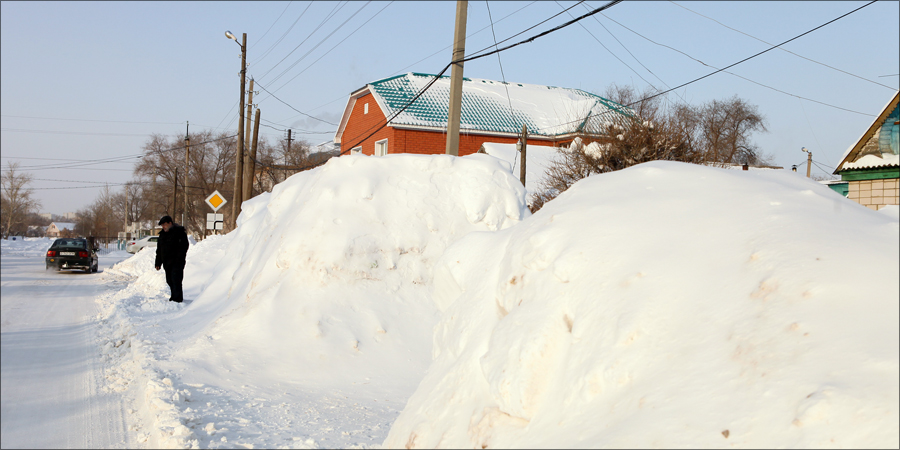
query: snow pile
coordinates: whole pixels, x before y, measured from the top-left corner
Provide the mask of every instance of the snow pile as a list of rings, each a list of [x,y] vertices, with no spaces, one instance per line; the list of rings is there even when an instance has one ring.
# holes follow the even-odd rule
[[[898,447],[899,358],[900,224],[889,216],[867,209],[812,181],[781,171],[744,172],[657,161],[583,180],[516,227],[493,233],[473,233],[448,249],[435,268],[434,300],[444,314],[434,333],[434,362],[384,442],[387,447],[513,448],[518,447]]]
[[[14,241],[12,237],[0,240],[0,255],[7,256],[17,256],[38,257],[45,256],[47,251],[55,239],[51,238],[43,237],[36,238],[16,236]]]
[[[559,148],[536,145],[529,145],[526,149],[526,180],[525,184],[527,199],[531,198],[536,192],[540,191],[540,184],[546,176],[548,169],[558,157]],[[484,143],[483,146],[486,154],[496,157],[509,164],[511,174],[517,179],[520,177],[521,155],[516,149],[516,144]]]
[[[524,190],[501,161],[483,154],[459,158],[443,155],[393,155],[382,157],[349,156],[333,159],[320,168],[295,175],[272,190],[244,203],[236,230],[223,237],[208,238],[189,249],[185,271],[185,304],[168,303],[163,271],[153,271],[151,252],[144,251],[108,270],[110,277],[130,279],[131,285],[103,300],[103,347],[109,356],[110,388],[129,392],[135,403],[136,429],[150,446],[234,447],[240,445],[283,446],[282,438],[300,447],[370,445],[382,442],[390,422],[421,379],[430,361],[432,332],[440,314],[431,299],[432,267],[448,246],[471,232],[504,230],[530,215],[525,205]],[[291,424],[294,417],[283,412],[293,407],[309,418],[301,424]]]

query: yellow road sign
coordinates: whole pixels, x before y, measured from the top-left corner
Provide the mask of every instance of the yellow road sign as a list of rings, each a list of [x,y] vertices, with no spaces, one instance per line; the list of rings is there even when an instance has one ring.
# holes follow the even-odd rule
[[[227,201],[216,189],[210,196],[205,199],[206,203],[212,208],[214,212],[223,206]]]

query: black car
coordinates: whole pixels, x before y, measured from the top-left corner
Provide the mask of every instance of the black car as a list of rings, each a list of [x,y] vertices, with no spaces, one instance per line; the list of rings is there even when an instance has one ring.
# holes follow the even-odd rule
[[[46,257],[46,269],[65,270],[74,270],[79,269],[89,273],[98,271],[98,260],[97,249],[92,245],[91,241],[85,238],[61,238],[55,240],[47,252]]]

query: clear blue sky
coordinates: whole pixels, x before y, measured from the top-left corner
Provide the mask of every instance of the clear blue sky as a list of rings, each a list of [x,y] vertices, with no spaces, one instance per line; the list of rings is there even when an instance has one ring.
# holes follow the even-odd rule
[[[2,164],[19,160],[23,166],[67,165],[73,161],[137,155],[151,133],[183,135],[188,120],[192,129],[236,129],[240,48],[223,33],[248,34],[249,73],[276,96],[301,111],[337,124],[349,93],[368,82],[409,71],[436,73],[450,60],[456,2],[73,2],[5,2],[0,3],[0,78],[2,114]],[[776,49],[730,69],[735,74],[789,93],[857,112],[851,112],[790,96],[722,72],[678,90],[678,94],[693,104],[737,95],[758,106],[769,122],[769,132],[754,139],[785,168],[805,161],[804,146],[813,151],[815,160],[833,168],[847,147],[855,142],[898,88],[900,68],[900,1],[881,1],[787,44],[784,48],[805,57],[887,86],[880,86]],[[630,84],[641,90],[650,83],[659,88],[673,87],[713,71],[678,52],[653,44],[610,20],[716,67],[725,67],[770,46],[668,2],[624,2],[595,17],[500,54],[506,81],[580,88],[600,94],[609,83]],[[775,45],[866,4],[861,2],[678,2],[682,6]],[[110,163],[78,169],[27,168],[37,180],[32,184],[45,212],[64,213],[88,206],[100,191],[96,188],[74,189],[90,181],[122,183],[131,179],[132,163]],[[573,1],[509,2],[489,2],[497,40],[502,40],[560,12]],[[323,133],[300,135],[315,144],[332,138],[335,127],[305,117],[257,88],[262,118],[280,125]],[[469,2],[467,54],[494,43],[485,2]],[[488,57],[465,64],[465,76],[501,80],[497,57]],[[536,34],[570,19],[565,13],[509,42]],[[271,140],[283,137],[279,130],[260,128]],[[585,8],[579,4],[571,12],[583,15]],[[606,2],[591,1],[584,4],[595,8]]]

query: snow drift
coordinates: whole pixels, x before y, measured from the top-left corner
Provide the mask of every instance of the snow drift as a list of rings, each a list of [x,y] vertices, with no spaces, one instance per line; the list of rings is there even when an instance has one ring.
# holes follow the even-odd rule
[[[512,448],[517,447],[898,447],[898,363],[898,272],[898,222],[892,216],[871,211],[795,174],[780,172],[739,172],[677,163],[655,162],[583,180],[518,226],[494,233],[472,233],[448,249],[435,267],[434,300],[444,315],[434,331],[433,363],[387,437],[386,447]]]

